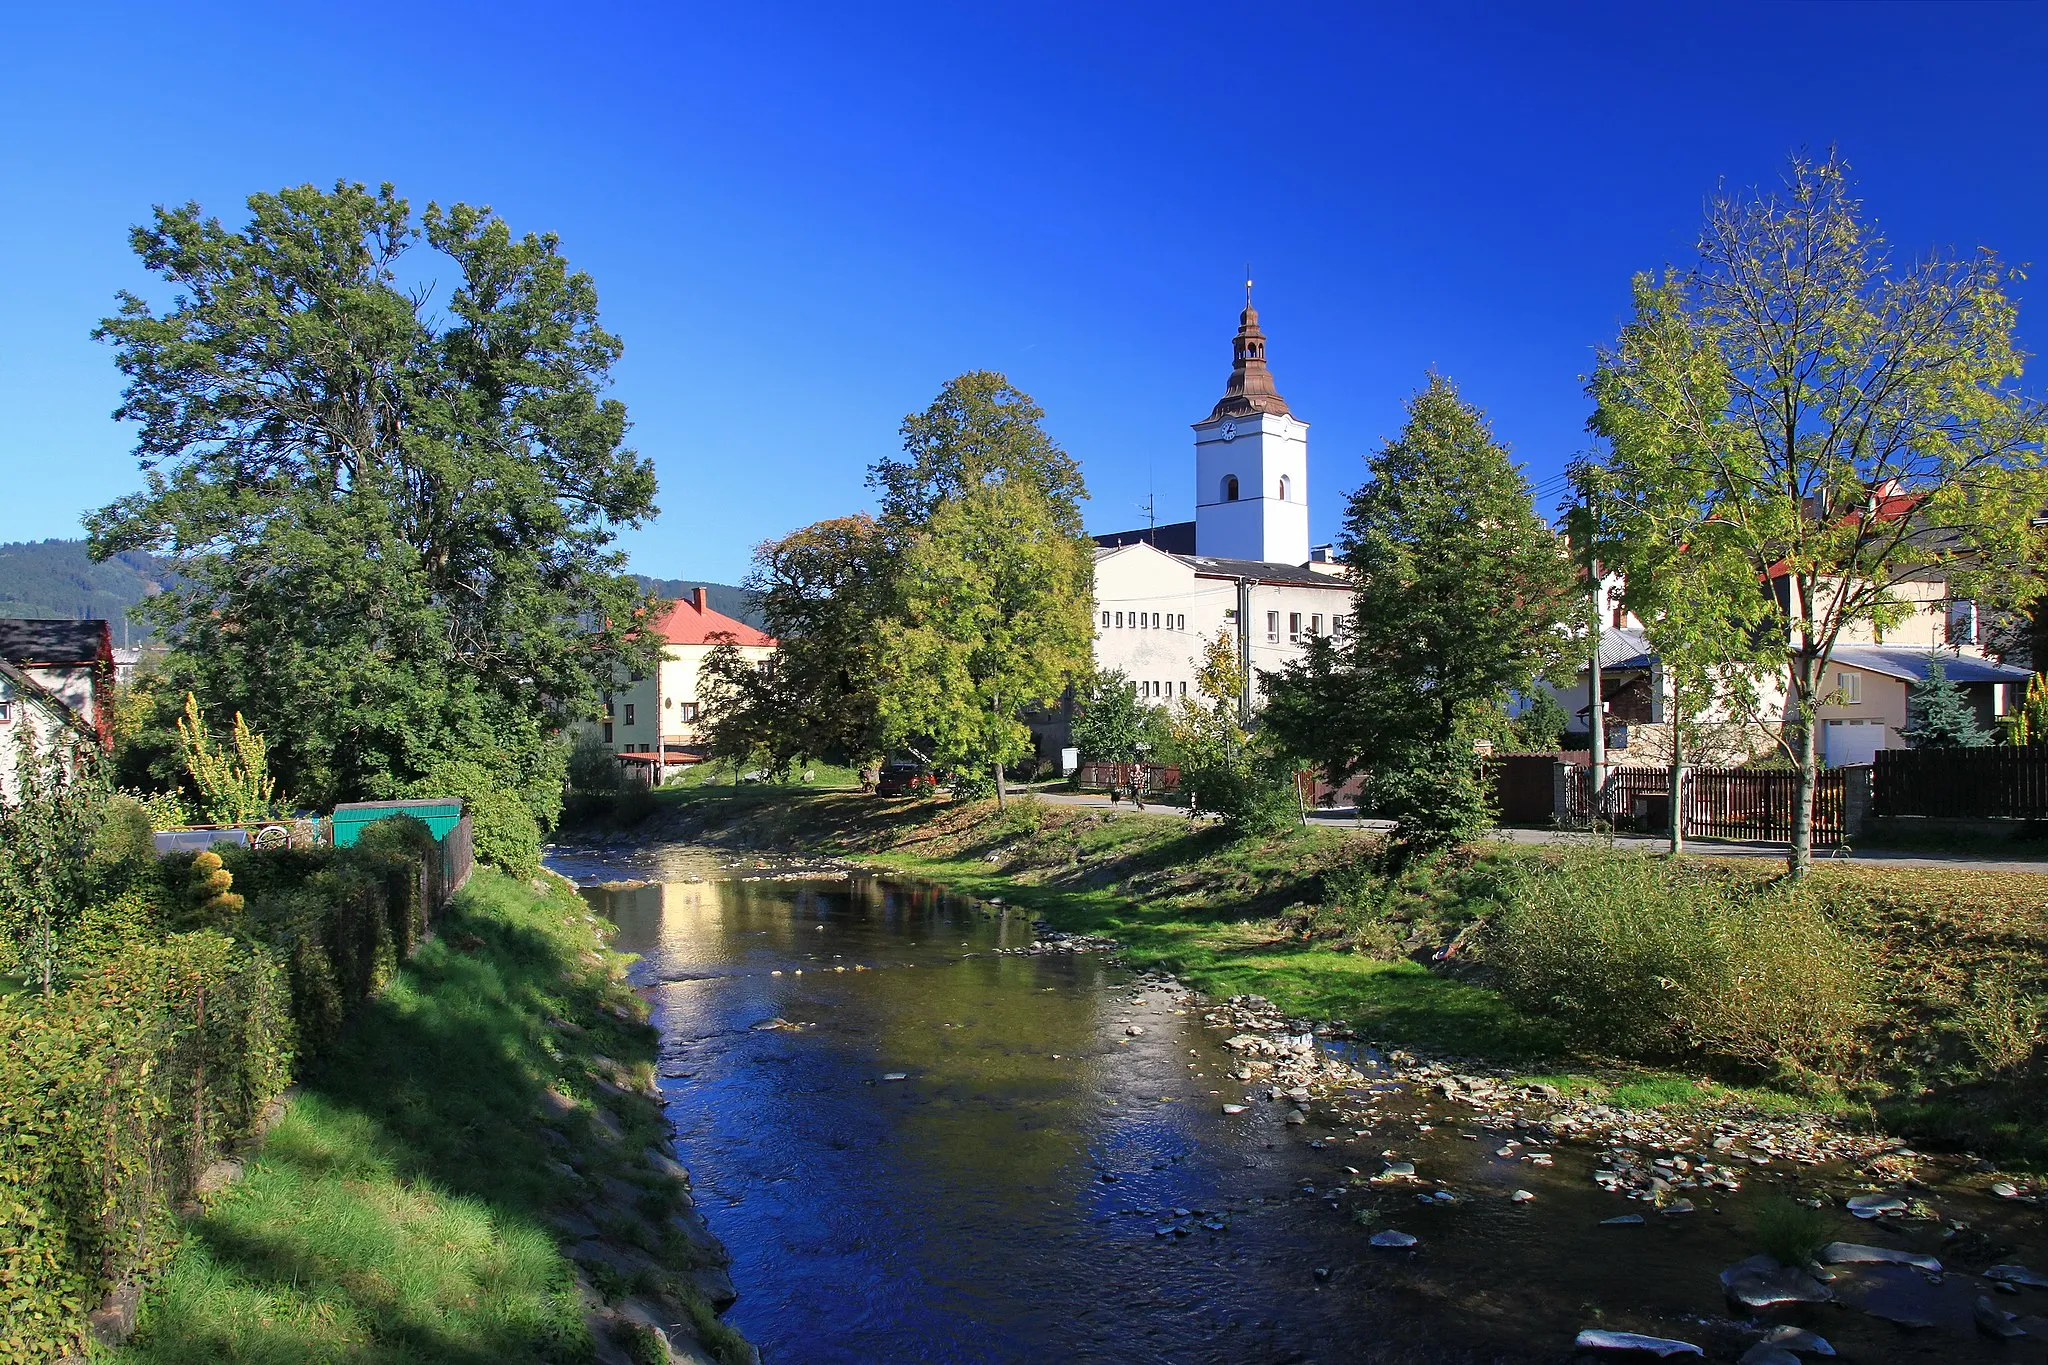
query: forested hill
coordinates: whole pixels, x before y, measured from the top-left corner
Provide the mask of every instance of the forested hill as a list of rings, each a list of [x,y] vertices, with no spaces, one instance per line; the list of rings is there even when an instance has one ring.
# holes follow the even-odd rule
[[[115,644],[122,644],[128,608],[161,590],[170,577],[158,558],[143,552],[126,552],[100,564],[89,559],[83,539],[52,539],[35,542],[0,543],[0,617],[79,619],[103,618],[112,622]],[[146,626],[131,621],[126,627],[126,643],[141,643],[150,638]]]
[[[106,619],[113,623],[116,644],[123,643],[123,624],[129,608],[161,590],[171,577],[159,558],[142,552],[126,552],[100,564],[90,560],[83,539],[51,539],[35,542],[0,543],[0,618]],[[635,575],[645,589],[669,598],[684,598],[697,586],[706,587],[711,608],[758,627],[763,624],[754,595],[735,585]],[[126,642],[140,644],[150,638],[144,626],[130,622]]]
[[[760,612],[758,600],[754,594],[738,586],[693,580],[658,579],[642,575],[634,575],[646,590],[670,599],[687,598],[693,588],[706,587],[708,605],[714,610],[758,628],[765,628],[765,622]]]

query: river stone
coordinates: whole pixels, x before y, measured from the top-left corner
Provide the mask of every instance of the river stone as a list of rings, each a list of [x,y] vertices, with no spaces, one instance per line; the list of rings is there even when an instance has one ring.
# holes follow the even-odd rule
[[[1302,1125],[1306,1123],[1306,1116],[1302,1111],[1296,1110],[1287,1114],[1285,1121],[1288,1125]]]
[[[1247,1106],[1240,1104],[1226,1103],[1221,1106],[1222,1112],[1227,1115],[1234,1115],[1244,1113]]]
[[[1390,1178],[1411,1177],[1415,1175],[1415,1167],[1412,1162],[1400,1161],[1386,1163],[1380,1177],[1386,1179]]]
[[[1687,1342],[1633,1333],[1589,1329],[1580,1331],[1575,1339],[1575,1345],[1582,1350],[1647,1353],[1662,1358],[1690,1355],[1704,1357],[1704,1351],[1698,1346]]]
[[[1777,1266],[1768,1257],[1752,1258],[1769,1263],[1774,1267],[1766,1270],[1746,1262],[1721,1273],[1727,1297],[1745,1308],[1760,1309],[1788,1303],[1816,1304],[1829,1302],[1832,1298],[1830,1290],[1800,1268]]]
[[[1993,1184],[1990,1188],[1990,1192],[1995,1196],[2006,1199],[2013,1199],[2018,1197],[2019,1192],[2016,1186],[2010,1182],[2001,1181]]]
[[[1795,1353],[1808,1354],[1830,1357],[1836,1355],[1835,1348],[1824,1338],[1806,1329],[1788,1324],[1782,1324],[1771,1329],[1763,1338],[1764,1342]]]
[[[1625,1214],[1601,1220],[1601,1226],[1639,1226],[1646,1222],[1641,1214]]]
[[[2006,1284],[2036,1288],[2048,1288],[2048,1278],[2019,1264],[2002,1264],[1989,1267],[1984,1273],[1985,1278],[2000,1281]]]
[[[1904,1265],[1931,1273],[1940,1273],[1942,1264],[1934,1257],[1900,1250],[1834,1241],[1823,1248],[1820,1258],[1825,1265],[1874,1263]]]
[[[907,1080],[907,1073],[899,1072],[890,1072],[881,1074],[880,1079],[885,1082],[898,1082]]]
[[[1398,1249],[1412,1248],[1418,1244],[1419,1238],[1411,1234],[1389,1229],[1374,1234],[1370,1239],[1370,1245],[1381,1248]]]
[[[1535,1199],[1535,1195],[1530,1191],[1523,1189],[1518,1189],[1510,1196],[1513,1203],[1524,1203]]]
[[[1978,1296],[1973,1307],[1973,1319],[1979,1331],[1994,1338],[2010,1339],[2026,1335],[2025,1329],[2019,1327],[2014,1320],[2017,1315],[1998,1309],[1986,1296]]]
[[[1777,1345],[1761,1341],[1751,1346],[1738,1360],[1738,1365],[1801,1365],[1799,1357],[1792,1352]]]
[[[1126,1035],[1132,1037],[1144,1036],[1145,1030],[1142,1026],[1134,1025],[1130,1025],[1124,1030]]]
[[[1895,1195],[1885,1194],[1869,1194],[1852,1197],[1845,1202],[1850,1212],[1860,1219],[1873,1219],[1890,1212],[1902,1212],[1908,1208],[1907,1201]]]

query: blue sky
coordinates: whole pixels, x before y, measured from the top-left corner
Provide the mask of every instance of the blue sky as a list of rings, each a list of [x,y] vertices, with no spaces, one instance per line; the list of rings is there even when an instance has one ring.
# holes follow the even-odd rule
[[[627,344],[615,385],[661,475],[661,518],[623,541],[645,573],[737,580],[757,540],[866,504],[865,467],[896,448],[897,423],[960,370],[999,368],[1042,403],[1050,429],[1085,465],[1093,531],[1137,524],[1149,489],[1164,521],[1192,515],[1190,424],[1219,396],[1249,259],[1280,389],[1311,425],[1313,535],[1331,539],[1365,454],[1399,426],[1401,403],[1433,366],[1456,379],[1541,483],[1584,444],[1580,377],[1619,321],[1631,272],[1685,258],[1713,185],[1770,180],[1791,150],[1839,143],[1899,251],[1989,245],[2014,262],[2048,263],[2048,7],[2039,4],[1479,6],[496,5],[44,7],[14,11],[0,62],[0,318],[0,540],[77,534],[79,512],[138,485],[110,354],[87,336],[120,287],[149,290],[124,237],[154,203],[196,200],[234,222],[247,193],[293,183],[390,180],[411,199],[492,203],[516,230],[553,230],[599,287],[605,321]],[[2048,328],[2022,285],[2022,332],[2038,350]]]

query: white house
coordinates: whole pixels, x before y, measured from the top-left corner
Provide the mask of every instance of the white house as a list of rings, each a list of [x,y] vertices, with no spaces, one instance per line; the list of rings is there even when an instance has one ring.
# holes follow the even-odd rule
[[[70,739],[111,751],[115,662],[109,623],[104,620],[0,619],[0,797],[11,800],[16,790],[15,756],[24,737],[44,753]]]
[[[1233,367],[1223,396],[1206,417],[1195,423],[1195,520],[1098,536],[1094,572],[1095,666],[1124,671],[1145,699],[1159,703],[1192,694],[1205,645],[1219,634],[1229,634],[1254,671],[1275,669],[1299,655],[1308,637],[1334,632],[1350,608],[1350,584],[1326,547],[1310,548],[1306,422],[1295,416],[1274,386],[1258,316],[1248,297],[1233,344]],[[1038,726],[1041,753],[1066,743],[1063,718]]]

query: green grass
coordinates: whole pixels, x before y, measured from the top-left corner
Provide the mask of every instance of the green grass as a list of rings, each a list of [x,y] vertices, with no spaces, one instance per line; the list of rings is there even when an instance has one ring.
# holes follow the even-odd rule
[[[480,873],[443,918],[438,934],[357,1021],[325,1066],[308,1079],[243,1176],[194,1215],[162,1280],[145,1297],[138,1336],[112,1358],[135,1365],[211,1362],[573,1362],[594,1358],[570,1263],[558,1249],[545,1214],[577,1204],[591,1187],[557,1161],[564,1158],[596,1179],[635,1175],[621,1160],[665,1131],[657,1108],[633,1095],[638,1107],[607,1100],[627,1130],[617,1147],[600,1141],[581,1109],[564,1124],[571,1146],[549,1146],[538,1122],[543,1088],[591,1095],[594,1059],[651,1057],[651,1032],[606,1010],[630,1001],[579,898],[559,884],[540,894],[498,873]],[[651,1182],[643,1198],[660,1203],[663,1187]],[[583,1033],[557,1030],[551,1019],[580,1024]]]

